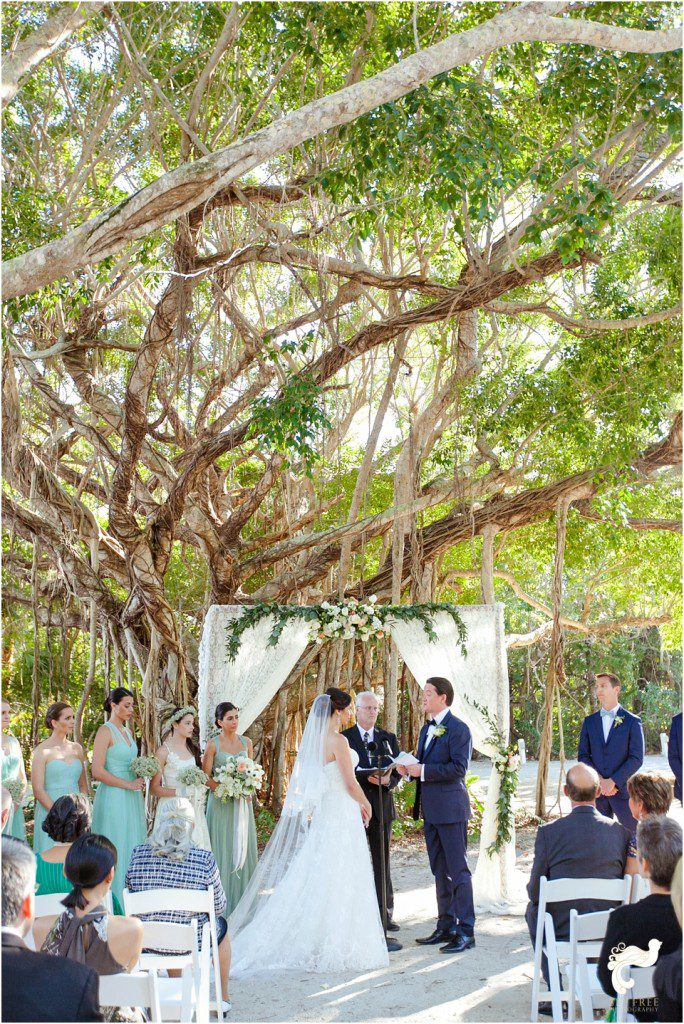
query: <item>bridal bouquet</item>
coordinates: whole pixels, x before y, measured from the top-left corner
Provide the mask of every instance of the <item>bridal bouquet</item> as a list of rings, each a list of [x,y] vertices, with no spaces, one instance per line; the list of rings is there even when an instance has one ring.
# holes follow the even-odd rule
[[[264,769],[251,759],[245,756],[238,755],[229,758],[226,764],[217,768],[214,773],[214,780],[218,782],[218,786],[214,791],[214,797],[224,802],[231,799],[251,798],[260,787],[265,775]]]
[[[204,788],[207,777],[204,771],[195,765],[191,765],[181,769],[178,773],[178,779],[181,784],[189,788]]]
[[[330,639],[358,639],[365,641],[372,639],[382,639],[386,632],[381,614],[376,606],[377,598],[373,595],[363,602],[352,598],[343,603],[335,604],[325,601],[321,604],[318,619],[318,625],[313,628],[310,638],[319,644]]]
[[[11,796],[14,804],[20,805],[23,799],[24,791],[24,785],[20,778],[12,778],[2,782],[5,789],[7,789]]]
[[[160,770],[160,764],[155,755],[148,756],[138,756],[131,761],[129,767],[135,776],[147,780],[151,780]]]

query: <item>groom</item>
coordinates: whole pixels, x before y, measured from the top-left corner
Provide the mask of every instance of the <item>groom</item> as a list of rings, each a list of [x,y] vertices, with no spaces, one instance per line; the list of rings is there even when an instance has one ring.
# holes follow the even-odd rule
[[[435,878],[438,912],[437,927],[430,936],[416,940],[420,945],[444,944],[439,951],[443,953],[460,953],[475,946],[474,931],[475,918],[471,875],[467,862],[467,822],[470,817],[470,805],[465,779],[472,748],[471,733],[466,724],[450,713],[454,695],[452,684],[443,677],[430,677],[426,682],[423,695],[423,708],[430,717],[421,730],[417,750],[418,764],[397,767],[400,773],[416,779],[416,798],[413,813],[417,820],[422,807],[425,837],[431,869]]]

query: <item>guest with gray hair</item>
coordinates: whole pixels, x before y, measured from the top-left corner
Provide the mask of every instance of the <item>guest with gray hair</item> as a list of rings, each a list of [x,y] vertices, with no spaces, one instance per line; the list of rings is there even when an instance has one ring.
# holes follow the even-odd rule
[[[227,902],[213,853],[194,844],[192,838],[195,822],[194,809],[188,799],[171,797],[160,806],[154,830],[146,843],[134,848],[126,875],[126,888],[131,892],[140,892],[154,889],[169,888],[205,890],[213,886],[219,948],[219,956],[224,1013],[230,1009],[229,994],[229,977],[231,950],[224,913]],[[202,928],[208,921],[208,914],[170,909],[140,915],[142,920],[160,921],[185,924],[196,917],[200,942]],[[172,952],[165,950],[152,950],[158,953]]]
[[[660,940],[659,956],[666,956],[681,947],[682,932],[670,895],[674,873],[682,854],[682,828],[676,820],[666,816],[650,816],[637,824],[637,846],[639,873],[649,878],[651,894],[635,903],[618,907],[611,913],[598,964],[598,976],[605,993],[616,996],[611,970],[608,963],[611,953],[632,945],[646,951],[652,939]],[[657,999],[631,1000],[629,1012],[639,1021],[660,1021],[666,1019],[660,1013]]]
[[[2,836],[2,1020],[10,1022],[49,1021],[103,1021],[98,999],[99,983],[97,974],[90,968],[70,960],[32,951],[24,944],[24,938],[31,929],[34,921],[34,893],[36,874],[35,857],[27,845],[14,837]]]

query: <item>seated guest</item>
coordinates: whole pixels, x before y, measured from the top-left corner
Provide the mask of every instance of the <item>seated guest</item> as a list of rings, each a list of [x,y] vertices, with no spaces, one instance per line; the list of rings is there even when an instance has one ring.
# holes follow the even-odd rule
[[[36,854],[37,868],[37,895],[70,892],[72,887],[64,872],[64,863],[74,841],[91,830],[91,806],[88,798],[81,794],[67,794],[56,799],[47,813],[42,829],[56,845]],[[113,900],[115,913],[122,914],[121,910],[114,896]]]
[[[116,867],[117,852],[110,840],[104,836],[88,833],[75,840],[67,854],[64,865],[66,876],[72,886],[71,891],[62,902],[66,909],[58,918],[41,918],[36,921],[34,931],[35,945],[50,955],[65,957],[91,967],[101,976],[133,971],[137,963],[142,949],[143,927],[137,918],[110,915],[103,903],[105,896],[111,889]]]
[[[9,791],[3,785],[2,789],[0,819],[0,831],[4,831],[6,826],[8,833],[11,828],[11,824],[13,808],[13,804],[12,797]]]
[[[649,816],[662,816],[668,813],[673,795],[672,785],[662,774],[652,771],[641,771],[631,776],[627,781],[627,789],[629,796],[629,804],[630,810],[637,822]],[[636,838],[636,831],[631,837],[626,873],[631,874],[638,874]]]
[[[674,790],[675,798],[682,802],[682,713],[680,712],[672,718],[668,742],[668,761],[675,778]]]
[[[98,979],[95,972],[84,965],[54,958],[28,949],[23,940],[32,927],[34,914],[35,860],[33,853],[25,843],[12,837],[2,836],[2,882],[1,891],[2,915],[2,1020],[7,1022],[88,1021],[102,1021],[98,996]]]
[[[189,801],[181,798],[170,798],[159,807],[154,830],[147,842],[134,848],[126,875],[126,888],[133,893],[152,889],[169,888],[205,890],[210,886],[214,886],[214,899],[219,947],[219,956],[224,1013],[230,1009],[229,994],[229,978],[231,950],[225,917],[221,916],[226,908],[226,899],[213,853],[194,844],[192,838],[195,823],[194,810]],[[208,921],[208,914],[171,910],[142,914],[141,919],[185,924],[194,917],[197,919],[200,942],[202,928]]]
[[[654,974],[653,982],[658,1004],[658,1013],[659,1021],[669,1024],[669,1022],[681,1022],[683,1018],[682,991],[682,948],[680,935],[680,945],[674,952],[659,957]],[[682,927],[682,859],[680,859],[674,872],[671,889],[671,899],[680,928]]]
[[[671,885],[676,866],[682,855],[682,828],[674,819],[659,815],[640,821],[637,828],[637,841],[639,873],[649,878],[651,894],[636,903],[617,907],[610,915],[598,963],[598,976],[601,986],[608,995],[616,996],[609,960],[611,954],[632,945],[646,951],[651,939],[661,940],[659,956],[670,954],[682,945],[681,929],[670,897]],[[661,1021],[656,999],[631,1000],[629,1012],[639,1021]]]
[[[533,946],[536,938],[540,883],[542,875],[550,880],[564,878],[595,878],[616,879],[624,876],[629,842],[629,833],[617,820],[603,816],[596,810],[596,798],[600,791],[599,776],[593,768],[582,763],[572,766],[567,773],[564,791],[571,801],[572,809],[571,814],[539,827],[535,842],[534,859],[527,891],[530,900],[525,916]],[[551,904],[547,909],[553,918],[556,939],[569,939],[569,918],[571,909],[577,909],[581,913],[604,910],[616,905],[615,901],[588,899],[579,899]],[[543,956],[541,968],[548,985],[548,964]],[[539,1012],[548,1012],[549,1008],[542,1003]]]

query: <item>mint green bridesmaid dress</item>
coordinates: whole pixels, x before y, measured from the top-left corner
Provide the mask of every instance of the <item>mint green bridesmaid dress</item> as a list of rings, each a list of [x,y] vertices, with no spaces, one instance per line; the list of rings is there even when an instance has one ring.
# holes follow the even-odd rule
[[[117,849],[117,862],[112,891],[122,905],[126,873],[134,847],[146,842],[146,822],[143,795],[141,791],[124,789],[99,782],[94,800],[92,826],[92,832],[107,836]],[[105,760],[105,769],[119,779],[133,781],[136,777],[130,768],[130,762],[138,756],[137,747],[129,733],[128,741],[117,727],[107,721],[106,726],[112,734],[112,745],[108,748]]]
[[[45,766],[44,789],[53,802],[60,796],[79,793],[79,782],[84,765],[78,757],[69,762],[58,760],[48,762]],[[55,843],[41,827],[48,813],[37,798],[35,802],[33,848],[36,854],[51,848]]]
[[[2,754],[1,773],[2,782],[20,778],[20,768],[22,755],[19,741],[12,734],[6,734],[10,751],[9,755]],[[25,841],[26,837],[24,812],[23,807],[15,807],[2,832]]]
[[[212,851],[216,860],[227,901],[225,915],[226,919],[235,908],[246,888],[257,865],[258,854],[256,828],[254,817],[252,801],[249,801],[248,828],[248,843],[245,863],[239,871],[233,869],[233,846],[234,824],[237,813],[237,800],[230,799],[225,803],[215,798],[211,791],[208,800],[207,821]],[[214,761],[214,769],[224,766],[230,757],[236,757],[218,749],[218,736],[215,740],[216,750]],[[244,737],[239,737],[246,751],[247,747]]]

